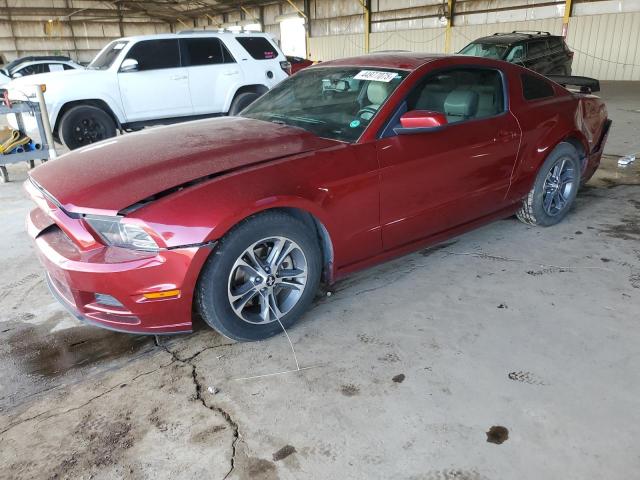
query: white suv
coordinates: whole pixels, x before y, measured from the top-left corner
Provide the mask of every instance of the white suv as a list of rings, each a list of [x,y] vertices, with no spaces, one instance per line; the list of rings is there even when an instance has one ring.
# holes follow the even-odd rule
[[[123,38],[112,42],[99,53],[86,69],[39,75],[13,80],[7,87],[10,99],[23,100],[29,85],[46,84],[45,96],[54,136],[71,149],[115,136],[118,131],[136,130],[150,124],[160,124],[213,115],[236,114],[269,89],[288,76],[291,65],[270,36],[262,33],[235,33],[200,31]]]

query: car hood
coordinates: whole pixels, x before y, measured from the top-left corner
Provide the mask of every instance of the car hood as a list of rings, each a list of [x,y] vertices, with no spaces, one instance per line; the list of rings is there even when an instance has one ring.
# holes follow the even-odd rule
[[[30,173],[31,178],[68,212],[114,214],[150,196],[201,178],[263,162],[332,146],[339,142],[318,137],[301,129],[242,117],[222,117],[148,129],[103,141],[71,152],[38,167]]]
[[[45,84],[48,91],[54,85],[61,85],[68,86],[69,82],[76,81],[86,83],[92,75],[94,77],[103,73],[103,71],[89,70],[83,68],[81,69],[76,69],[30,75],[11,79],[10,83],[5,88],[9,89],[9,94],[11,98],[21,99],[20,96],[24,96],[23,92],[31,93],[31,86],[36,85]]]

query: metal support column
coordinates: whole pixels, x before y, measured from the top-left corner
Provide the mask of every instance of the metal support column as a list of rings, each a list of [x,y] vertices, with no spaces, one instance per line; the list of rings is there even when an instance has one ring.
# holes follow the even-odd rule
[[[446,17],[447,19],[445,37],[445,53],[451,53],[451,41],[453,21],[454,11],[453,13],[454,8],[454,4],[455,0],[447,0],[447,8]]]
[[[364,52],[369,54],[370,48],[370,41],[371,21],[371,17],[370,13],[371,9],[371,0],[359,0],[364,10],[364,20],[363,18],[364,26]]]
[[[565,7],[563,19],[562,34],[563,37],[566,38],[568,33],[569,20],[571,16],[572,10],[572,0],[565,0]]]

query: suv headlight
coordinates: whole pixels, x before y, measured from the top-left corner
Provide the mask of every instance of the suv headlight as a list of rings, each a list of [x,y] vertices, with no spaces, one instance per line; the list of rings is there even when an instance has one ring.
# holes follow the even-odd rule
[[[153,251],[157,251],[159,247],[152,237],[139,225],[127,222],[123,217],[111,217],[85,216],[84,219],[106,245],[116,246],[138,250]]]

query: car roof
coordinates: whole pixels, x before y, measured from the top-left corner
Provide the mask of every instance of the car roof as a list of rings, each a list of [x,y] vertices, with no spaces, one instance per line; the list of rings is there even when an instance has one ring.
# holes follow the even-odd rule
[[[490,43],[495,44],[508,45],[519,42],[536,39],[541,39],[558,38],[558,35],[552,35],[547,32],[524,32],[515,31],[508,33],[495,33],[492,35],[479,38],[470,43]]]
[[[3,68],[7,70],[11,70],[23,63],[41,61],[51,61],[68,62],[72,60],[68,57],[64,56],[28,56],[24,57],[18,58],[6,64]]]
[[[161,39],[210,37],[225,38],[236,37],[257,36],[261,37],[272,38],[271,35],[264,32],[246,32],[236,33],[227,31],[207,30],[187,30],[175,33],[155,34],[132,36],[119,38],[113,41],[135,41]]]
[[[429,62],[439,59],[452,56],[450,55],[425,53],[402,51],[390,51],[386,52],[380,52],[347,58],[322,62],[311,68],[319,68],[329,66],[349,66],[366,67],[389,68],[396,69],[413,70]]]

